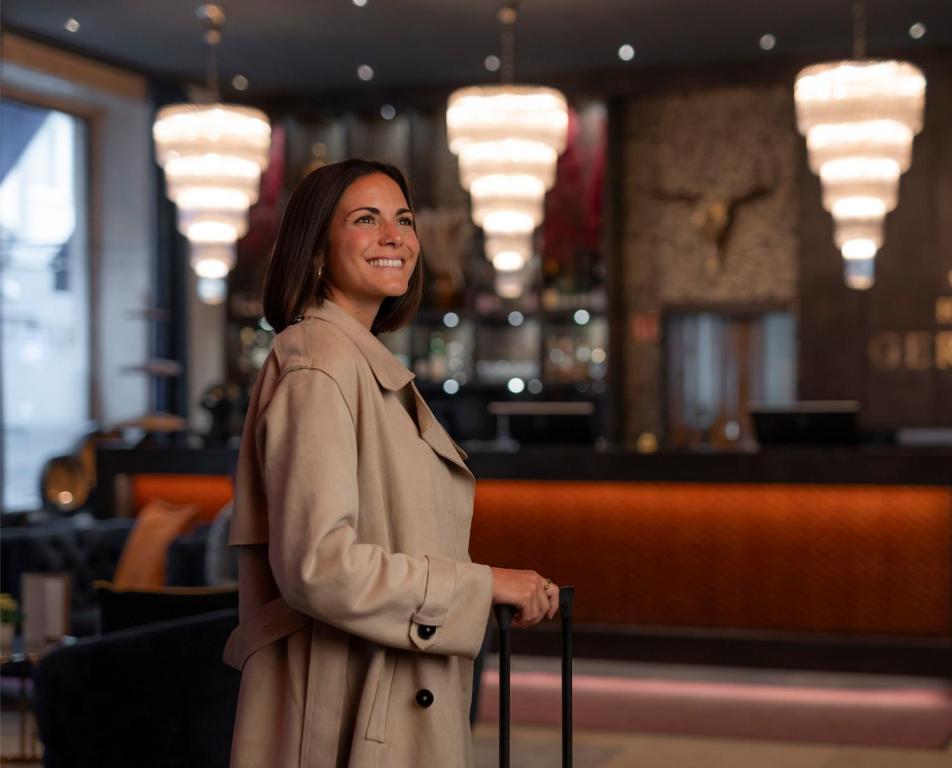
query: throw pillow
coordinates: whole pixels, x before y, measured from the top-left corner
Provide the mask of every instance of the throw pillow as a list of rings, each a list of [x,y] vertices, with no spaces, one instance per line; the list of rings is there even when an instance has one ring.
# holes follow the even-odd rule
[[[153,500],[146,505],[139,514],[123,549],[113,579],[116,586],[126,588],[161,587],[166,583],[166,556],[169,545],[175,538],[191,529],[198,522],[199,510],[196,505],[176,506],[160,500]]]
[[[229,502],[221,510],[209,529],[207,538],[205,559],[206,583],[212,586],[238,586],[238,559],[237,548],[228,546],[228,540],[233,512],[233,502]]]

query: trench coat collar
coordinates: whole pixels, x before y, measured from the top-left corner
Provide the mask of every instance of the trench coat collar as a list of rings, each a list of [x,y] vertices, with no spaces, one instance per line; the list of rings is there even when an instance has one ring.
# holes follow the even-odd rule
[[[402,389],[416,376],[404,366],[383,343],[350,314],[328,299],[324,299],[320,306],[310,305],[302,316],[304,318],[316,318],[330,323],[345,333],[357,347],[366,359],[378,383],[387,390],[396,391]]]
[[[396,391],[401,389],[414,379],[415,375],[399,362],[386,346],[355,318],[330,300],[324,299],[320,306],[310,305],[301,317],[318,319],[331,323],[345,333],[353,342],[366,359],[378,383],[387,390]],[[473,479],[472,474],[462,459],[467,456],[453,441],[439,423],[414,385],[412,389],[416,404],[416,420],[420,437],[440,456],[455,465]]]

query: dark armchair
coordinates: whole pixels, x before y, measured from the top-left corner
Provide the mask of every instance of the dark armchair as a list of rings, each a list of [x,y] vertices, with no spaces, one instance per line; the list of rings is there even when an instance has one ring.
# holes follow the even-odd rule
[[[83,640],[50,653],[37,666],[34,677],[34,707],[47,768],[224,768],[228,765],[240,675],[221,661],[223,646],[237,622],[237,610],[223,610],[171,621],[154,623]]]

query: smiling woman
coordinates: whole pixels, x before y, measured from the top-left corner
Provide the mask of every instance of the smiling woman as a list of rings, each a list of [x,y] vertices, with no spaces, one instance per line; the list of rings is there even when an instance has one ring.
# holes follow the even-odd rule
[[[304,312],[309,304],[328,298],[353,310],[360,306],[360,319],[373,321],[367,326],[374,334],[393,330],[409,322],[418,309],[423,289],[422,263],[415,231],[410,190],[405,177],[396,167],[371,161],[351,160],[325,166],[304,177],[289,200],[265,279],[263,303],[268,323],[279,333]],[[401,258],[399,274],[387,274],[386,284],[379,282],[385,275],[374,273],[369,258]]]
[[[472,662],[480,648],[492,602],[517,606],[516,626],[530,626],[557,612],[559,587],[533,571],[509,570],[473,563],[468,554],[474,480],[459,449],[432,414],[408,371],[376,337],[410,321],[422,291],[422,267],[408,183],[397,168],[374,162],[351,160],[317,169],[302,180],[289,201],[266,277],[264,302],[267,319],[278,333],[251,397],[239,456],[230,544],[239,548],[240,623],[226,646],[225,660],[243,671],[231,760],[233,766],[473,766],[473,747],[467,718],[472,690]]]

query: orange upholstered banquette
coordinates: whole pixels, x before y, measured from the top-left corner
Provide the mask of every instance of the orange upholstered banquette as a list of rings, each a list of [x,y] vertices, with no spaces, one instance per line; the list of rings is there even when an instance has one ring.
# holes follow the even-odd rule
[[[952,633],[952,489],[935,487],[718,484],[670,484],[485,480],[478,484],[471,548],[473,560],[514,567],[530,567],[563,584],[577,585],[577,621],[795,631],[949,637]]]
[[[470,553],[475,561],[534,570],[578,589],[577,621],[597,623],[952,638],[952,489],[946,487],[900,486],[583,482],[507,480],[480,480],[477,487]],[[132,477],[132,507],[140,510],[151,497],[178,504],[197,503],[209,521],[231,497],[231,478],[220,476],[141,474]]]

